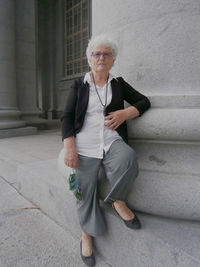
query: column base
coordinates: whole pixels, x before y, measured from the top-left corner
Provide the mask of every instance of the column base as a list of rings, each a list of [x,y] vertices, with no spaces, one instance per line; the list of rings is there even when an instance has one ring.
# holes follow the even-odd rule
[[[61,128],[61,124],[60,120],[50,120],[39,118],[38,119],[30,120],[26,120],[26,125],[29,126],[37,127],[38,130],[46,130],[55,129],[59,129]]]
[[[22,128],[8,129],[0,129],[0,139],[3,138],[13,137],[22,136],[32,135],[37,134],[37,128],[35,127],[20,127]]]
[[[20,119],[21,112],[17,110],[1,110],[0,113],[0,130],[3,129],[9,129],[18,128],[26,126],[26,125],[25,121],[21,120]]]
[[[40,119],[41,114],[42,116],[42,111],[41,111],[37,109],[32,109],[34,110],[23,110],[21,111],[21,115],[24,121],[28,121]]]

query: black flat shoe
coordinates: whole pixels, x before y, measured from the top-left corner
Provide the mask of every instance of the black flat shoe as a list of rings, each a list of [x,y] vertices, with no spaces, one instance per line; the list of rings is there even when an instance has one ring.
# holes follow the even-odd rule
[[[133,229],[141,229],[141,224],[138,218],[133,210],[129,208],[133,213],[134,214],[134,218],[130,220],[124,220],[119,214],[115,208],[113,203],[112,202],[112,206],[114,210],[115,210],[117,214],[123,221],[128,228]]]
[[[84,256],[82,253],[82,240],[80,243],[80,252],[82,260],[86,265],[91,266],[95,266],[95,257],[93,253],[93,251],[91,255],[92,256]]]

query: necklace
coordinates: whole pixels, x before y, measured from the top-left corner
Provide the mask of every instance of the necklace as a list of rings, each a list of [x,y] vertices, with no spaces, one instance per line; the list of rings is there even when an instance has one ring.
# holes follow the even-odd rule
[[[106,87],[106,91],[105,104],[103,104],[103,103],[97,89],[93,73],[92,72],[92,77],[94,82],[95,90],[96,92],[100,102],[104,109],[103,112],[105,117],[106,113],[107,98],[108,84],[108,79],[109,75],[107,78]]]

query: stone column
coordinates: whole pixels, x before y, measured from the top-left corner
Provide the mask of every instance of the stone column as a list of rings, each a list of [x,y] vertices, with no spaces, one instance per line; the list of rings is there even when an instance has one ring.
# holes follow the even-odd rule
[[[55,60],[57,51],[55,49],[55,42],[56,34],[55,30],[56,4],[56,0],[45,0],[38,2],[38,18],[39,26],[38,30],[39,30],[38,34],[39,38],[38,41],[39,45],[38,56],[38,65],[40,70],[39,77],[40,104],[45,112],[45,116],[50,120],[54,117],[54,112],[56,108],[55,81],[55,64],[56,64]]]
[[[163,216],[196,220],[200,221],[199,210],[200,170],[200,96],[199,92],[200,84],[199,74],[200,70],[200,33],[199,29],[200,19],[199,11],[200,5],[199,0],[165,1],[161,0],[153,1],[142,0],[138,1],[102,0],[103,1],[93,0],[92,5],[92,27],[93,35],[105,33],[117,40],[119,47],[119,54],[112,72],[123,77],[138,90],[150,97],[152,108],[140,118],[133,120],[129,120],[129,142],[137,152],[140,169],[139,179],[135,182],[133,191],[130,195],[130,201],[136,210]]]
[[[66,97],[63,97],[63,93],[60,89],[62,82],[63,84],[64,70],[64,63],[63,65],[64,59],[64,22],[63,24],[64,18],[64,13],[63,11],[64,7],[64,3],[62,0],[58,0],[57,2],[56,0],[56,53],[55,72],[56,92],[56,102],[57,100],[56,107],[57,113],[61,112],[63,108],[62,103],[63,102],[65,101]]]
[[[49,104],[48,113],[48,119],[53,119],[53,114],[55,111],[56,96],[55,91],[55,56],[56,52],[55,47],[55,40],[56,34],[55,30],[56,4],[54,0],[49,2],[48,11],[48,34],[49,54],[48,62],[49,64],[49,91],[48,89],[49,97],[49,101],[48,106]]]
[[[19,120],[20,111],[18,110],[16,92],[16,64],[15,57],[16,59],[15,50],[15,1],[11,0],[1,0],[0,9],[0,70],[0,129],[7,129],[21,127],[25,126],[25,122]]]
[[[16,46],[17,60],[16,64],[17,80],[18,98],[19,106],[22,112],[22,115],[27,124],[33,124],[30,122],[37,120],[41,112],[38,107],[38,97],[37,74],[37,16],[37,8],[35,0],[16,0]]]

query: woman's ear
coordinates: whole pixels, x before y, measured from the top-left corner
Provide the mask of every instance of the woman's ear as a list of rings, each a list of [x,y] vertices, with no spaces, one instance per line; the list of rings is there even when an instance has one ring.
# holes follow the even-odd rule
[[[88,60],[88,63],[91,69],[91,56]]]

